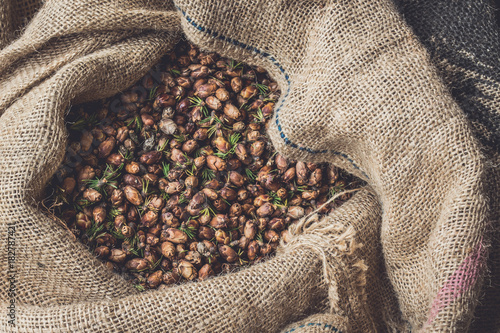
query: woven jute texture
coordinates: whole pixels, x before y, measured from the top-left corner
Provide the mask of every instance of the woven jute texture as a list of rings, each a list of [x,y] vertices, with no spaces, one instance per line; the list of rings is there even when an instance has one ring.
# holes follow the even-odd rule
[[[452,95],[459,104],[471,122],[474,133],[483,145],[483,154],[488,157],[487,169],[488,196],[490,200],[492,243],[488,265],[489,271],[471,330],[479,332],[495,332],[500,326],[500,253],[500,222],[499,218],[500,206],[500,155],[500,37],[499,28],[495,23],[494,2],[484,0],[444,1],[397,0],[398,7],[419,38],[429,51],[432,60],[439,70]]]
[[[327,313],[322,314],[318,314],[312,315],[303,320],[292,324],[287,327],[283,330],[283,333],[340,333],[351,332],[354,330],[349,325],[348,320],[344,317],[335,314]]]
[[[0,49],[7,45],[10,42],[20,35],[25,25],[30,21],[41,6],[43,1],[41,0],[30,0],[14,1],[6,0],[0,2]]]
[[[425,34],[427,6],[413,14],[422,21],[410,20],[411,7],[400,6],[404,19],[391,0],[287,1],[241,0],[232,2],[205,0],[154,1],[146,0],[55,0],[32,2],[0,1],[0,126],[0,319],[0,331],[193,332],[301,332],[468,331],[474,318],[494,316],[498,282],[499,235],[490,236],[499,205],[495,194],[500,178],[495,165],[497,127],[487,127],[498,112],[498,98],[479,111],[466,105],[460,96],[474,100],[481,94],[466,89],[458,92],[445,86],[467,86],[467,79],[484,78],[475,66],[457,66],[453,57],[439,52],[449,40],[433,43],[435,33]],[[330,162],[367,181],[369,186],[327,217],[312,215],[291,227],[292,241],[280,247],[275,258],[241,271],[205,281],[139,294],[122,277],[112,274],[66,231],[42,213],[38,204],[43,189],[64,157],[67,134],[63,118],[70,105],[113,95],[142,77],[175,43],[183,33],[198,46],[267,69],[280,85],[282,94],[268,131],[275,147],[283,154],[299,160]],[[472,48],[463,52],[470,61],[480,62],[475,54],[483,49]],[[498,86],[484,83],[484,90],[498,97]],[[497,331],[499,323],[490,321],[485,331]],[[448,54],[460,54],[457,46],[451,44]],[[451,18],[431,22],[450,25]],[[14,303],[14,326],[9,323]],[[33,20],[23,26],[41,5]]]

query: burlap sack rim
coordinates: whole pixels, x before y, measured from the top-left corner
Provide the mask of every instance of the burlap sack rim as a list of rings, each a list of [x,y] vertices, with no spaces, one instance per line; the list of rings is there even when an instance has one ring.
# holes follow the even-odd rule
[[[325,154],[329,153],[343,158],[349,162],[353,168],[359,171],[363,176],[365,180],[369,179],[368,175],[346,154],[331,149],[329,150],[314,150],[310,148],[304,147],[297,144],[288,139],[283,130],[279,121],[279,112],[287,98],[291,89],[291,83],[289,75],[283,67],[274,56],[253,46],[225,36],[217,32],[198,24],[192,17],[187,14],[185,10],[176,5],[175,7],[184,17],[189,24],[201,32],[207,34],[211,37],[220,40],[220,41],[230,43],[238,47],[251,52],[269,61],[276,66],[281,73],[287,84],[286,92],[284,94],[280,99],[280,104],[275,108],[274,113],[275,122],[276,124],[281,138],[285,144],[295,149],[312,154]]]

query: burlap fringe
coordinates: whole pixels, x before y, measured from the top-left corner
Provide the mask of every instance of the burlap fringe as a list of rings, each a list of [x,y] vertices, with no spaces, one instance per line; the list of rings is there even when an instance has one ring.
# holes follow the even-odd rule
[[[345,301],[340,294],[337,282],[340,276],[348,278],[339,280],[343,281],[350,281],[349,285],[343,283],[342,288],[347,288],[348,295],[356,295],[361,303],[365,303],[367,296],[365,291],[365,287],[367,283],[366,274],[368,267],[362,259],[356,258],[355,251],[364,245],[357,242],[355,237],[356,233],[353,227],[344,225],[336,221],[329,216],[325,216],[321,217],[317,212],[322,207],[342,195],[353,192],[359,191],[361,189],[355,189],[342,192],[334,196],[322,206],[307,216],[303,218],[289,228],[291,238],[289,242],[285,244],[282,239],[278,253],[288,252],[300,248],[309,248],[319,255],[322,260],[323,268],[323,274],[325,282],[328,286],[328,296],[330,304],[330,312],[343,315],[345,310],[340,301],[342,299]]]

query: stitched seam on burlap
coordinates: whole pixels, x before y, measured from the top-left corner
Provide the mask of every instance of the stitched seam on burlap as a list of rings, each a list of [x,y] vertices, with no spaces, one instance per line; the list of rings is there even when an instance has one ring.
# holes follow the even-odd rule
[[[327,329],[330,331],[339,333],[343,333],[335,327],[329,324],[317,323],[309,323],[298,326],[296,329],[295,327],[285,332],[286,333],[290,333],[294,332],[299,328],[309,327],[314,326],[323,326],[325,327],[321,327],[326,330]]]
[[[331,153],[347,160],[353,167],[361,172],[366,179],[369,179],[368,175],[363,171],[360,168],[348,155],[337,151],[325,149],[326,150],[315,150],[297,145],[289,140],[284,133],[279,122],[279,112],[289,94],[291,86],[291,82],[288,75],[283,67],[271,54],[262,51],[257,48],[227,37],[198,24],[179,7],[177,5],[176,7],[191,25],[198,30],[222,41],[225,41],[242,48],[256,53],[271,61],[280,71],[284,76],[287,83],[287,90],[280,104],[275,111],[275,121],[281,138],[284,140],[285,144],[293,148],[313,154],[318,154]]]

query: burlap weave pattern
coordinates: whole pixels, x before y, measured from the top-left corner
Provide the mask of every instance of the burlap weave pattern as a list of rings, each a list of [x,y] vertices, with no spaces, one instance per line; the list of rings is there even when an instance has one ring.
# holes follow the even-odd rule
[[[445,71],[450,66],[434,67],[442,58],[428,51],[404,20],[390,0],[290,1],[237,0],[229,4],[222,1],[180,0],[172,2],[140,0],[101,1],[91,0],[47,0],[18,39],[11,43],[15,31],[23,29],[21,17],[31,17],[41,3],[37,3],[14,19],[15,1],[0,2],[0,170],[0,264],[2,292],[8,290],[7,226],[16,225],[16,327],[8,325],[7,292],[0,294],[0,331],[89,331],[282,332],[467,331],[473,318],[491,314],[494,297],[475,310],[483,290],[487,253],[490,246],[491,207],[498,210],[498,202],[491,194],[499,183],[492,165],[496,161],[485,148],[494,131],[479,132],[482,124],[495,121],[489,112],[498,112],[498,99],[494,99],[472,126],[462,101],[445,86],[461,80]],[[284,154],[300,160],[331,162],[366,180],[370,185],[326,218],[312,217],[293,228],[294,239],[269,261],[229,275],[159,291],[138,294],[126,281],[107,271],[86,249],[37,207],[42,190],[64,157],[66,141],[64,114],[69,105],[113,95],[142,77],[179,39],[182,31],[198,46],[244,62],[265,67],[280,84],[282,94],[268,131],[276,148]],[[498,239],[492,248],[491,259],[498,258]],[[497,86],[487,85],[497,97]],[[487,329],[500,329],[494,322]]]
[[[488,332],[499,328],[500,322],[498,315],[500,311],[500,233],[498,215],[500,208],[499,186],[500,182],[500,160],[498,155],[500,138],[500,73],[498,69],[500,65],[500,34],[495,21],[493,3],[481,0],[467,1],[427,1],[399,0],[397,2],[400,10],[419,38],[427,48],[443,79],[450,88],[451,93],[471,122],[474,133],[483,144],[483,154],[488,156],[486,180],[489,186],[488,195],[490,202],[490,222],[493,234],[489,260],[489,273],[473,325],[474,330]]]
[[[21,34],[24,27],[30,21],[41,6],[44,0],[26,0],[24,1],[2,1],[0,4],[0,49],[2,48],[12,41]]]

